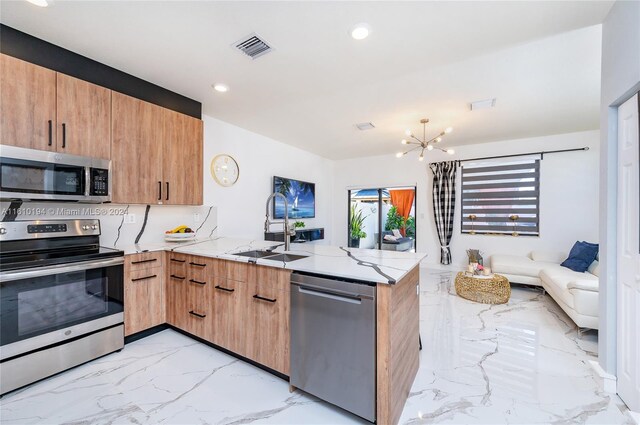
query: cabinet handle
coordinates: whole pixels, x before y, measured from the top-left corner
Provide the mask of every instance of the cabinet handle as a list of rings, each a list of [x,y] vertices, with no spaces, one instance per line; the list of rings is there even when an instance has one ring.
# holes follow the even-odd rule
[[[266,301],[272,303],[274,303],[278,300],[276,299],[272,299],[263,297],[257,294],[256,294],[252,297],[259,300],[261,300]]]
[[[161,201],[162,199],[162,182],[160,181],[158,181],[158,201]]]
[[[190,313],[188,314],[190,314],[197,317],[201,318],[205,318],[206,316],[206,314],[201,314],[197,313],[192,310],[188,312]]]
[[[144,280],[151,279],[156,277],[158,276],[154,274],[154,275],[132,279],[130,280],[133,282]]]
[[[199,281],[192,279],[190,279],[189,282],[195,283],[200,285],[204,285],[208,282]]]
[[[169,200],[169,182],[166,182],[166,199],[164,200]]]
[[[172,258],[171,257],[170,261],[181,263],[185,263],[186,261],[187,260],[183,260]]]
[[[48,146],[52,146],[52,134],[53,130],[52,125],[52,120],[48,120]]]
[[[202,263],[200,263],[190,262],[189,264],[193,266],[204,267],[206,267],[206,264]]]
[[[228,292],[233,292],[236,290],[234,289],[226,288],[216,284],[215,289],[217,289]]]
[[[65,148],[66,146],[66,124],[64,123],[62,123],[62,148]]]
[[[149,259],[134,261],[131,262],[132,266],[134,264],[140,264],[150,262],[154,262],[158,260],[155,258],[151,259]]]
[[[174,274],[170,275],[170,277],[173,279],[180,280],[184,280],[187,278],[183,276],[172,275]]]

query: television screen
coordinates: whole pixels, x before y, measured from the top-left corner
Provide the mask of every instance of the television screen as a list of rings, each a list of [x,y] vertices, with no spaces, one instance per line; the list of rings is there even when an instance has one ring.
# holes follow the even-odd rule
[[[275,176],[273,180],[273,190],[284,195],[287,199],[289,211],[288,212],[288,218],[295,219],[311,218],[315,217],[315,184],[307,182]],[[274,199],[274,218],[280,219],[284,218],[284,203],[282,199],[278,197]]]

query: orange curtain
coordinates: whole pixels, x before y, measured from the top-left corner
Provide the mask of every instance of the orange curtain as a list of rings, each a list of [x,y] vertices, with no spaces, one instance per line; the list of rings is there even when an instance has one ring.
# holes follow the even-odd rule
[[[402,216],[405,220],[409,217],[413,204],[415,195],[415,191],[412,189],[405,190],[389,190],[392,205],[396,207],[399,215]],[[406,228],[399,229],[404,237],[406,235]]]

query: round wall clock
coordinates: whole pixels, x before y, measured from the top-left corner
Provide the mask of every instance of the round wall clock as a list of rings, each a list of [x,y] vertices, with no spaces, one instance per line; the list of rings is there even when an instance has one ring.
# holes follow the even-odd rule
[[[239,168],[237,162],[230,156],[226,154],[221,154],[214,157],[211,163],[211,174],[215,181],[222,186],[229,187],[236,183],[239,177]]]

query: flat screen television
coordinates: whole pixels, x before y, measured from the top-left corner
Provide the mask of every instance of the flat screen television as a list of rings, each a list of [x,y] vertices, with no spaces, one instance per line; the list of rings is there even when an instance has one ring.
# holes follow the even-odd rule
[[[273,191],[283,194],[287,200],[289,209],[288,214],[288,218],[293,219],[315,218],[315,184],[303,181],[274,176],[273,181]],[[284,218],[284,201],[277,196],[274,200],[274,218],[279,219]]]

